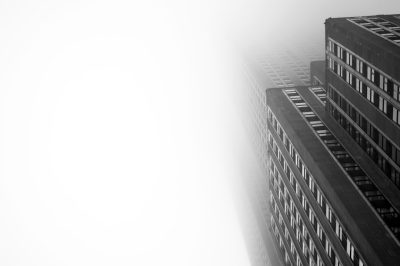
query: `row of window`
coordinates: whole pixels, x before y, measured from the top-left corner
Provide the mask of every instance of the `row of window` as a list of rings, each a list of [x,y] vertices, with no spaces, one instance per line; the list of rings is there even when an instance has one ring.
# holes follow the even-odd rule
[[[285,247],[283,238],[280,233],[279,230],[277,223],[276,223],[274,218],[271,214],[271,227],[273,235],[275,236],[278,243],[282,253],[284,256],[286,265],[293,265],[290,261],[289,253],[287,251]],[[301,260],[299,255],[295,249],[294,250],[294,245],[292,240],[290,238],[291,244],[291,251],[293,255],[296,259],[296,266],[302,266]],[[287,230],[283,223],[283,219],[279,219],[278,220],[282,229],[283,225],[284,226],[286,230]],[[281,218],[281,214],[280,216],[279,217]]]
[[[321,140],[334,157],[336,158],[340,165],[359,189],[383,221],[391,230],[395,237],[400,238],[400,217],[398,212],[371,180],[371,179],[361,168],[333,135],[301,97],[296,90],[287,90],[286,94],[303,116],[317,134]]]
[[[268,77],[272,82],[272,86],[281,87],[294,85],[292,79],[288,76],[286,72],[277,65],[273,64],[271,64],[268,62],[263,61],[259,63],[263,68],[265,70]]]
[[[400,101],[399,96],[399,87],[398,82],[390,78],[380,70],[373,67],[368,63],[343,46],[331,39],[329,39],[328,44],[328,51],[330,52],[338,58],[344,63],[349,66],[354,70],[370,81],[380,89],[398,101]]]
[[[396,44],[400,44],[400,27],[397,25],[393,23],[382,18],[376,17],[356,17],[358,18],[353,18],[347,19],[350,21],[365,29],[378,35]]]
[[[396,237],[398,239],[400,239],[400,219],[399,214],[382,194],[370,180],[365,179],[357,177],[359,185],[364,193],[372,205],[377,211],[380,216]],[[370,156],[374,159],[380,168],[386,171],[391,167],[384,158],[378,155],[376,157],[376,151],[365,138],[357,130],[336,108],[333,104],[328,103],[328,110],[343,128],[345,128],[350,135],[367,153]],[[393,179],[393,181],[398,183],[399,177],[395,176]]]
[[[247,96],[248,103],[247,105],[250,117],[252,121],[249,124],[250,131],[252,139],[251,140],[259,159],[260,159],[262,164],[266,165],[266,151],[264,151],[265,147],[266,139],[266,116],[264,115],[266,112],[266,102],[265,91],[263,87],[258,83],[256,78],[250,70],[245,66],[244,71],[246,79],[250,88],[250,92]]]
[[[320,100],[325,106],[326,100],[326,92],[324,88],[322,87],[311,87],[310,90],[312,92],[316,95],[319,100],[320,98]]]
[[[361,146],[380,168],[385,174],[389,178],[394,182],[396,186],[400,188],[400,173],[395,165],[400,166],[400,150],[364,117],[343,97],[331,86],[328,87],[329,93],[329,98],[333,100],[337,105],[369,138],[374,143],[382,150],[380,151],[374,147],[368,139],[363,139],[363,136],[359,136],[358,130],[352,126],[346,118],[333,109],[329,109],[336,119],[355,139],[360,139]]]
[[[280,125],[272,111],[269,108],[268,116],[270,123],[281,139],[286,149],[289,153],[293,161],[298,168],[307,185],[321,209],[325,214],[333,230],[335,231],[345,250],[349,250],[348,254],[354,263],[354,265],[364,265],[362,260],[359,257],[358,252],[354,252],[354,247],[348,239],[347,235],[342,228],[343,228],[326,199],[314,178],[309,172],[305,166],[302,160]],[[300,195],[304,194],[300,189],[300,187],[295,180],[293,172],[289,169],[288,165],[283,157],[270,133],[269,138],[269,142],[274,152],[277,153],[278,159],[291,183]],[[315,221],[315,215],[309,207],[308,202],[304,202],[305,198],[301,198],[303,204],[304,204],[305,210],[308,214],[314,228],[321,238],[324,239],[325,235]],[[329,252],[331,260],[335,260],[336,254]],[[327,244],[324,240],[323,245],[327,248]]]
[[[295,206],[294,202],[285,185],[276,167],[271,160],[270,177],[270,188],[273,188],[276,194],[278,194],[278,199],[281,205],[284,210],[286,217],[290,218],[290,227],[293,231],[295,235],[303,254],[309,265],[315,265],[319,266],[323,265],[322,260],[320,256],[300,214],[298,210]],[[271,192],[271,198],[270,205],[271,203],[271,208],[278,216],[279,209],[274,197]],[[295,246],[291,238],[290,241],[292,254],[295,249]],[[287,229],[285,225],[285,233],[285,237],[286,235]],[[290,240],[287,238],[288,244]],[[279,218],[281,215],[279,212]],[[340,265],[339,263],[336,265]]]
[[[400,111],[373,89],[368,86],[339,63],[332,58],[328,57],[329,64],[329,68],[360,94],[365,98],[378,109],[386,115],[386,116],[400,126]],[[398,88],[395,89],[398,90]]]
[[[314,261],[312,260],[313,256],[310,256],[308,252],[304,247],[305,242],[303,236],[299,233],[300,231],[298,225],[295,221],[301,222],[300,220],[296,220],[291,217],[290,226],[288,231],[288,228],[285,223],[274,197],[272,193],[270,193],[270,204],[271,210],[273,210],[272,214],[280,218],[278,220],[282,230],[284,232],[284,236],[288,244],[290,243],[290,250],[292,254],[296,261],[296,264],[302,264],[301,261],[300,253],[297,251],[295,243],[289,233],[289,230],[292,230],[295,232],[296,239],[300,247],[303,246],[303,249],[299,252],[303,252],[307,259],[308,257],[307,263],[310,265],[315,265]],[[282,204],[282,197],[280,193],[279,199]],[[275,187],[275,192],[280,191]],[[270,186],[273,187],[273,182]],[[285,210],[286,213],[286,207]],[[285,256],[286,258],[286,253]]]

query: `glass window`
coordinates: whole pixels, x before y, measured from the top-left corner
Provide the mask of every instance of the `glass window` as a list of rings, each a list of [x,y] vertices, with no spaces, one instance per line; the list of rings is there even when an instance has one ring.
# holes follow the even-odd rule
[[[385,113],[387,113],[387,101],[381,97],[379,95],[379,109]]]
[[[370,81],[371,79],[371,69],[368,65],[367,67],[367,77]]]
[[[364,65],[362,61],[360,59],[356,58],[356,69],[359,73],[363,74],[364,70],[363,72]]]
[[[375,99],[374,91],[370,88],[367,86],[366,85],[367,93],[367,99],[372,103],[374,103],[374,97]]]
[[[393,83],[393,98],[399,101],[400,101],[400,93],[399,86],[395,83]]]

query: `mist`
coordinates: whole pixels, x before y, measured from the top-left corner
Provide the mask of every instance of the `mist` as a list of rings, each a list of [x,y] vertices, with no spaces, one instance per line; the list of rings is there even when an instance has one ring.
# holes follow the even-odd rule
[[[244,81],[239,74],[242,46],[254,49],[268,49],[273,40],[306,43],[305,35],[323,39],[323,21],[327,17],[397,12],[397,1],[374,2],[360,1],[179,1],[32,1],[0,1],[0,105],[0,265],[250,265],[237,210],[233,181],[243,176],[240,162],[248,148],[242,123],[234,97]]]

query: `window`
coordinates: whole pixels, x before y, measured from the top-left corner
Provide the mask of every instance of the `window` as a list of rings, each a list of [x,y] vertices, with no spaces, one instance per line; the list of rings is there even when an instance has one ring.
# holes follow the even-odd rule
[[[386,114],[387,112],[387,101],[380,96],[379,97],[379,109],[382,111]]]
[[[317,190],[317,201],[320,206],[322,206],[322,197],[323,197],[320,191],[321,190]]]
[[[307,171],[304,165],[302,163],[301,167],[301,171],[303,178],[306,178],[307,174]]]
[[[400,101],[400,93],[399,86],[395,83],[393,83],[393,98],[397,100],[398,101]]]
[[[310,177],[309,187],[312,193],[313,192],[314,193],[315,186],[314,182]]]
[[[309,212],[309,219],[312,225],[313,223],[314,225],[314,215],[310,207]]]
[[[375,95],[374,90],[373,90],[367,86],[366,89],[367,87],[367,98],[371,103],[375,103],[374,102]]]
[[[325,250],[329,257],[331,257],[332,253],[332,249],[330,244],[326,238],[325,243]]]
[[[337,57],[340,57],[338,58],[343,59],[343,48],[339,46],[338,45],[337,53]]]
[[[289,257],[286,251],[285,252],[285,262],[288,263],[289,261]]]
[[[347,253],[354,262],[354,247],[350,242],[348,238],[346,241],[346,249]]]
[[[295,228],[295,219],[293,215],[291,215],[290,219],[291,217],[290,221],[291,219],[291,227],[294,228]]]
[[[345,69],[346,75],[346,82],[351,85],[352,85],[352,79],[353,77],[351,73],[346,70]]]
[[[356,68],[357,72],[360,72],[358,73],[363,74],[363,69],[364,65],[362,61],[357,58],[356,59]]]
[[[323,236],[322,226],[318,223],[317,224],[317,233],[318,237],[322,240]]]
[[[379,87],[380,89],[384,89],[384,80],[387,78],[384,78],[380,73],[379,76],[380,74],[379,83]]]
[[[360,80],[356,78],[356,90],[361,93],[362,93],[362,81],[360,81]]]
[[[323,262],[321,258],[318,256],[317,259],[317,266],[323,266]]]
[[[369,66],[367,66],[367,77],[370,81],[374,82],[375,80],[375,70],[373,69]]]
[[[379,74],[379,87],[386,92],[388,91],[388,79],[381,74]]]
[[[398,110],[394,107],[393,106],[392,120],[398,124],[400,124],[400,114],[399,110]]]
[[[341,78],[342,77],[344,76],[343,71],[343,66],[341,65],[339,65],[338,70],[338,74]]]
[[[296,152],[295,157],[295,163],[298,168],[300,168],[300,158]]]
[[[332,209],[328,206],[330,205],[326,204],[326,208],[325,213],[326,216],[330,223],[332,220]]]
[[[300,216],[298,212],[296,212],[296,222],[299,223],[300,223]]]
[[[338,236],[340,240],[342,240],[342,236],[343,232],[342,233],[342,228],[338,221],[336,221],[335,228],[335,232],[337,236]]]
[[[303,242],[302,245],[302,252],[305,254],[307,254],[307,247],[305,242]]]
[[[354,247],[355,246],[351,245],[350,253],[350,257],[354,262]]]
[[[328,42],[328,50],[331,52],[333,52],[333,43],[330,39]]]
[[[353,55],[348,53],[347,52],[346,63],[351,66],[352,66],[353,59]]]

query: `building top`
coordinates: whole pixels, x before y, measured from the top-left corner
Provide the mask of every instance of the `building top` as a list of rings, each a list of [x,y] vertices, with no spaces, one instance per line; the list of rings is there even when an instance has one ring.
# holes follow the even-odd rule
[[[376,15],[374,16],[353,17],[333,18],[329,18],[325,20],[326,37],[331,38],[337,41],[359,56],[363,58],[370,63],[390,75],[397,80],[400,80],[400,15]]]
[[[350,17],[334,18],[330,18],[326,19],[325,24],[330,24],[339,26],[348,24],[349,22],[355,25],[359,28],[376,36],[394,44],[400,47],[400,14],[395,15],[378,15],[370,16]]]
[[[335,141],[339,143],[338,150],[341,146],[345,154],[349,150],[350,157],[346,157],[343,161],[334,155],[333,150],[325,143],[334,143],[335,135],[346,135],[342,128],[325,112],[323,102],[307,87],[296,87],[290,89],[298,94],[298,99],[305,101],[297,106],[293,101],[289,99],[290,95],[284,92],[289,90],[280,88],[267,90],[267,101],[269,106],[302,158],[311,175],[315,177],[317,185],[321,188],[338,220],[342,222],[344,228],[361,255],[369,265],[396,265],[400,260],[400,245],[394,233],[389,229],[391,221],[385,220],[378,213],[379,208],[386,208],[389,203],[384,197],[376,204],[365,196],[370,192],[378,195],[382,195],[374,183],[356,163],[360,160],[369,160],[363,156],[351,158],[351,154],[357,153],[357,144],[350,145],[339,142],[340,136]],[[302,113],[299,106],[307,106],[317,117],[314,123],[319,119],[327,127],[328,133],[320,129],[318,133],[304,114],[309,115],[309,111]],[[362,183],[355,183],[356,180],[364,175],[366,176]],[[355,167],[353,172],[349,171],[346,165]],[[323,139],[322,135],[330,137],[330,139]],[[372,170],[368,169],[369,175]]]
[[[299,85],[310,85],[310,61],[321,60],[324,58],[324,45],[322,42],[316,46],[308,44],[308,46],[303,46],[298,44],[294,45],[285,43],[280,44],[278,48],[271,48],[259,53],[248,53],[244,61],[253,76],[259,76],[258,80],[267,88],[278,87],[285,87]]]

